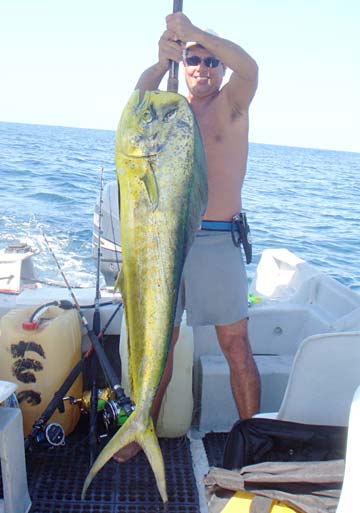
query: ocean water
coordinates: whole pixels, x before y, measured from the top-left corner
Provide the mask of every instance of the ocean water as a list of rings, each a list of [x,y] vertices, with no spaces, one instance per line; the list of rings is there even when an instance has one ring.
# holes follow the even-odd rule
[[[104,183],[115,180],[114,151],[115,132],[111,131],[8,123],[0,123],[0,249],[14,242],[26,242],[40,251],[35,260],[37,274],[42,280],[50,279],[62,284],[62,279],[52,256],[48,251],[42,235],[43,230],[70,284],[75,287],[95,285],[96,264],[91,255],[92,222],[94,206],[100,190],[100,169],[104,169]],[[360,246],[359,242],[360,222],[360,153],[354,153],[258,144],[250,145],[247,175],[243,191],[243,202],[252,231],[254,262],[247,268],[249,280],[253,277],[256,266],[263,250],[267,248],[286,248],[354,290],[360,293]]]

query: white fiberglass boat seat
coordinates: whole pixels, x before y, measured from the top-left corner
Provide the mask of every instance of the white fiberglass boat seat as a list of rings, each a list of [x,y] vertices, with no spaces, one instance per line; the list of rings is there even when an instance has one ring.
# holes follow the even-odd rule
[[[311,424],[347,426],[348,422],[351,403],[355,391],[360,381],[360,332],[346,332],[344,333],[329,333],[311,336],[303,340],[298,349],[293,362],[284,396],[278,412],[274,413],[263,413],[256,416],[270,417],[282,420]]]
[[[347,441],[345,474],[339,502],[336,513],[348,513],[356,510],[356,505],[358,502],[358,481],[360,470],[360,439],[359,435],[360,431],[360,386],[358,386],[354,395],[350,412],[348,436]]]
[[[0,513],[27,513],[32,505],[28,491],[25,461],[23,425],[22,413],[19,408],[0,406],[0,454],[3,489],[3,500],[0,499]],[[6,400],[13,394],[18,385],[4,381],[0,381],[0,403]]]

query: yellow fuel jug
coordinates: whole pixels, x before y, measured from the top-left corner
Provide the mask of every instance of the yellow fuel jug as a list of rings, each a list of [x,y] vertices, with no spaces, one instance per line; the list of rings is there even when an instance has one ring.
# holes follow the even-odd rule
[[[45,308],[36,322],[29,322],[34,312],[41,308],[35,306],[11,310],[0,319],[0,379],[16,383],[18,386],[16,394],[23,415],[24,429],[24,436],[28,435],[34,423],[41,415],[69,373],[81,358],[81,338],[80,325],[77,311],[73,309],[63,309],[56,306]],[[57,409],[49,421],[61,424],[66,435],[72,432],[78,422],[80,414],[79,408],[68,401],[64,401],[65,411],[62,413]],[[82,396],[82,378],[81,373],[66,394],[78,398]]]

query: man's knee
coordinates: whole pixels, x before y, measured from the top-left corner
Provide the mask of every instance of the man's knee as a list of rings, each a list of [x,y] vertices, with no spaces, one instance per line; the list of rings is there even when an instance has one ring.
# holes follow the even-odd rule
[[[230,325],[224,326],[217,326],[216,329],[220,346],[224,354],[228,358],[242,358],[247,359],[248,355],[251,354],[251,349],[248,336],[247,323],[247,319],[243,319]]]

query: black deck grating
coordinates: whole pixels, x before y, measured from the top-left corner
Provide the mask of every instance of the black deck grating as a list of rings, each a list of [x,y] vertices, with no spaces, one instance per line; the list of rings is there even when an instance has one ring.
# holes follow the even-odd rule
[[[166,510],[163,507],[156,504],[124,504],[112,505],[114,504],[105,505],[102,503],[81,504],[73,502],[72,503],[68,502],[56,503],[53,501],[48,503],[44,502],[33,501],[31,513],[198,513],[199,509],[186,505],[169,504]]]
[[[228,436],[228,433],[215,433],[211,432],[206,435],[203,440],[204,447],[208,458],[209,466],[216,466],[221,467],[223,460],[223,453],[227,436]]]
[[[77,432],[68,437],[65,447],[50,449],[38,448],[27,455],[28,484],[32,503],[30,513],[164,513],[163,505],[159,495],[152,471],[143,453],[138,454],[132,461],[121,465],[111,459],[94,479],[87,492],[86,500],[81,502],[81,491],[89,466],[89,449],[83,432]],[[169,503],[165,513],[199,513],[200,510],[188,439],[184,437],[173,439],[160,439],[160,444],[164,457]],[[227,433],[208,433],[203,440],[210,466],[221,466]],[[0,497],[2,497],[1,482],[0,484]]]
[[[32,501],[31,513],[161,513],[165,511],[158,492],[154,476],[147,460],[143,453],[138,454],[132,461],[121,465],[112,460],[107,463],[94,479],[87,492],[86,500],[81,502],[81,490],[89,468],[89,452],[87,443],[83,443],[79,434],[69,436],[65,447],[37,450],[27,454],[27,465],[29,490]],[[189,442],[187,437],[172,439],[159,439],[164,458],[169,503],[165,513],[199,513],[198,493],[193,472]]]

